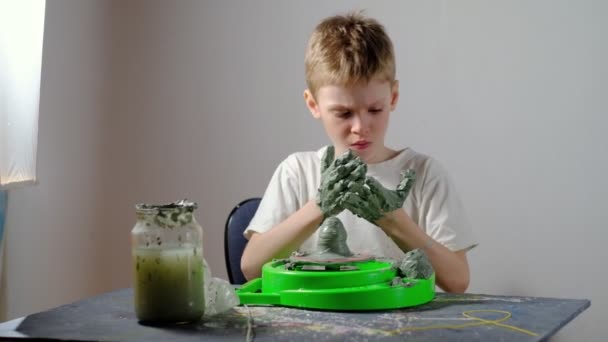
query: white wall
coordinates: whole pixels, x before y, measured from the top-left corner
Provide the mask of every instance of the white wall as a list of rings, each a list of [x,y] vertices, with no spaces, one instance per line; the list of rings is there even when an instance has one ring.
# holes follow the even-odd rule
[[[175,2],[133,0],[112,2],[113,21],[91,12],[103,2],[49,2],[57,38],[62,30],[76,29],[47,49],[55,50],[53,71],[43,65],[43,109],[41,113],[40,186],[11,192],[7,222],[8,314],[16,315],[98,291],[130,286],[129,233],[134,221],[132,205],[139,201],[168,201],[188,196],[200,204],[197,216],[205,230],[206,257],[216,275],[225,277],[222,237],[225,219],[232,206],[246,197],[261,195],[276,164],[293,151],[314,149],[327,142],[320,125],[310,117],[303,104],[303,51],[308,34],[322,17],[353,8],[365,8],[387,26],[396,46],[402,100],[392,119],[388,140],[393,147],[409,146],[436,157],[447,167],[462,195],[481,245],[470,254],[473,276],[469,292],[592,299],[592,307],[561,331],[556,340],[598,340],[602,336],[601,323],[608,312],[602,286],[608,279],[603,269],[606,213],[601,197],[608,192],[608,161],[602,149],[608,142],[601,132],[608,126],[607,109],[608,43],[605,38],[608,3],[599,1],[345,1],[341,2],[227,1],[185,1]],[[62,265],[43,287],[40,272],[50,263]],[[104,84],[106,62],[111,66],[109,82],[99,95],[94,85]],[[114,39],[108,48],[90,42],[108,35]],[[40,238],[32,258],[29,247],[34,231]],[[82,110],[106,96],[112,98],[93,110]],[[95,257],[72,260],[89,249]],[[62,12],[80,10],[81,20]],[[84,33],[90,39],[75,45]],[[51,121],[45,110],[61,120]],[[102,129],[91,128],[100,119]],[[61,240],[76,241],[77,248]],[[88,268],[97,264],[99,273]]]

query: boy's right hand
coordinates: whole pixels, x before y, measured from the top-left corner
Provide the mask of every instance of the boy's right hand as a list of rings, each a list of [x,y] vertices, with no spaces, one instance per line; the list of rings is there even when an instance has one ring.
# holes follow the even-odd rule
[[[321,209],[325,217],[335,216],[344,210],[343,203],[343,196],[351,183],[361,183],[365,182],[365,175],[367,171],[367,166],[357,157],[349,150],[334,160],[335,151],[333,146],[328,146],[323,156],[321,163],[321,183],[317,195],[317,203]]]

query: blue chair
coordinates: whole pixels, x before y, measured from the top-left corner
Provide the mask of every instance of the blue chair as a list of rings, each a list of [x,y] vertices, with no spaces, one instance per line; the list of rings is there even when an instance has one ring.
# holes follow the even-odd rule
[[[240,263],[242,254],[247,243],[247,239],[243,235],[244,230],[246,229],[257,210],[260,203],[261,199],[256,197],[242,201],[237,206],[233,208],[228,217],[225,228],[224,242],[225,258],[228,276],[231,284],[244,284],[246,280],[241,270]]]

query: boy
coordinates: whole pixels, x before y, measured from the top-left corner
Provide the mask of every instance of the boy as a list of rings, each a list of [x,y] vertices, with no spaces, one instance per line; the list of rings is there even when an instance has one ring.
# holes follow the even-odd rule
[[[425,251],[435,270],[437,286],[448,292],[465,292],[469,283],[469,269],[466,252],[476,245],[461,204],[446,173],[436,161],[409,148],[394,150],[384,145],[389,115],[396,107],[398,99],[398,82],[395,78],[395,61],[392,43],[381,24],[360,14],[350,14],[326,18],[316,28],[309,39],[305,59],[307,88],[304,93],[304,100],[313,117],[321,121],[333,145],[314,152],[293,153],[278,166],[263,197],[257,212],[244,234],[249,240],[240,263],[246,279],[260,277],[262,265],[274,258],[288,257],[293,251],[311,251],[316,245],[318,234],[317,229],[325,218],[335,215],[343,222],[348,234],[347,242],[352,252],[400,260],[408,250],[419,248]],[[416,179],[407,197],[399,203],[398,207],[370,217],[351,203],[371,203],[365,198],[356,198],[350,186],[360,186],[356,170],[336,171],[340,166],[340,157],[333,161],[327,171],[321,172],[321,164],[332,160],[334,149],[336,156],[344,156],[349,149],[367,165],[367,176],[376,179],[386,189],[395,190],[401,181],[403,172],[412,168]],[[342,186],[327,186],[327,179],[340,175]],[[348,192],[349,201],[344,195]]]

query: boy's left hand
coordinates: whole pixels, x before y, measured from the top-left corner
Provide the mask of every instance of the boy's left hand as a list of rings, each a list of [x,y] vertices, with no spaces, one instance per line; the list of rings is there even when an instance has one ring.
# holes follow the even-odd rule
[[[354,214],[365,219],[374,224],[386,214],[402,207],[405,200],[415,180],[415,172],[409,169],[402,174],[402,179],[395,191],[387,189],[378,182],[375,178],[367,176],[364,184],[354,183],[349,184],[348,191],[343,197],[343,207],[349,210]]]

